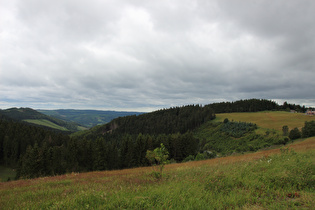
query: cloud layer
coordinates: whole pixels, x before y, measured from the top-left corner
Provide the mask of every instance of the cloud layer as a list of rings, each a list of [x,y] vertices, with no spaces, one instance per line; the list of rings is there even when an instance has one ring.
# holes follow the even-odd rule
[[[14,0],[1,2],[0,19],[0,107],[21,106],[30,106],[36,108],[85,108],[147,111],[165,107],[189,104],[206,104],[214,102],[253,98],[263,98],[315,106],[315,62],[314,58],[315,52],[315,2],[311,0],[281,0],[270,2],[259,0],[252,1],[206,0],[149,1],[97,0],[85,1],[81,0],[55,1],[44,2],[39,0]]]

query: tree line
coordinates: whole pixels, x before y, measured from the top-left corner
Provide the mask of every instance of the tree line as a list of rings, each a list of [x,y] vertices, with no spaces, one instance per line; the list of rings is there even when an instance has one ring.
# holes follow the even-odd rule
[[[283,105],[279,105],[279,104],[273,101],[264,99],[248,99],[244,100],[240,100],[233,102],[226,102],[214,103],[206,105],[206,107],[209,107],[213,109],[215,113],[221,113],[242,112],[249,112],[268,111],[266,110],[275,111],[283,111],[294,110],[298,112],[304,112],[308,109],[304,106],[297,105],[295,104],[290,104],[286,102],[283,103]]]
[[[145,134],[131,135],[127,134],[121,136],[119,141],[115,140],[106,139],[106,137],[93,140],[71,138],[67,140],[60,146],[49,146],[45,141],[41,146],[36,143],[32,146],[28,146],[25,153],[19,162],[17,169],[17,178],[33,178],[43,176],[48,176],[62,174],[69,172],[82,172],[119,169],[151,165],[149,161],[146,157],[146,151],[155,149],[162,143],[169,152],[169,157],[175,162],[180,162],[190,155],[195,155],[198,151],[198,145],[199,141],[193,135],[191,131],[183,134],[178,133],[174,134],[167,134],[153,135]]]
[[[105,131],[110,131],[112,130],[117,133],[122,133],[135,134],[139,133],[152,134],[162,134],[160,133],[170,134],[179,132],[180,133],[184,133],[188,131],[188,130],[192,130],[209,120],[215,119],[215,115],[213,109],[209,107],[205,107],[198,105],[186,105],[188,106],[177,107],[173,107],[168,109],[164,109],[149,113],[136,116],[137,115],[116,118],[110,123],[105,126]]]
[[[21,157],[24,156],[28,146],[33,146],[36,144],[42,146],[45,142],[48,147],[59,146],[63,144],[63,142],[67,141],[70,137],[61,133],[56,132],[36,126],[33,126],[29,124],[11,120],[4,116],[0,116],[0,164],[12,167],[16,167]]]

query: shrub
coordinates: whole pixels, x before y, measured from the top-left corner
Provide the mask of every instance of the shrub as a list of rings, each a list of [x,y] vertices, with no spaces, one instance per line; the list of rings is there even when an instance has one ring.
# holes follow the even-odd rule
[[[195,159],[196,158],[192,155],[190,155],[184,159],[183,162],[185,162],[194,161]]]
[[[292,129],[289,134],[289,138],[292,140],[294,140],[300,138],[301,138],[301,133],[297,127],[293,129]]]
[[[221,131],[225,132],[228,135],[236,138],[240,138],[241,137],[245,134],[256,129],[257,129],[257,125],[252,123],[240,122],[232,122],[226,121],[221,128]]]
[[[204,154],[198,153],[195,158],[196,161],[200,160],[204,160],[205,158]]]
[[[160,147],[155,149],[152,151],[148,150],[146,154],[146,158],[150,161],[150,163],[155,165],[155,162],[157,162],[156,166],[157,165],[159,169],[159,171],[154,171],[153,174],[155,177],[159,179],[162,178],[162,174],[164,167],[167,162],[169,152],[167,150],[163,144],[161,143]]]
[[[315,121],[311,121],[309,122],[305,122],[305,126],[302,129],[302,136],[303,138],[315,136]]]
[[[288,136],[289,134],[289,129],[287,125],[286,125],[282,127],[283,135],[284,136]]]

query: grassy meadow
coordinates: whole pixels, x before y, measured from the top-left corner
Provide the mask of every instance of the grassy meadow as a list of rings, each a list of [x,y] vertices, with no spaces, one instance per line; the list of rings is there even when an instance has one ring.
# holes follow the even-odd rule
[[[28,120],[24,120],[24,121],[35,124],[44,126],[60,130],[65,131],[70,131],[67,128],[60,126],[48,120],[44,119],[26,119]]]
[[[293,209],[297,208],[310,209],[315,206],[315,193],[314,189],[315,181],[315,136],[302,141],[296,142],[280,149],[267,150],[259,152],[214,159],[166,165],[162,180],[157,180],[152,175],[152,168],[150,167],[110,171],[83,173],[74,173],[60,176],[40,178],[31,180],[23,180],[0,183],[0,209],[149,209],[153,208],[160,209]]]
[[[300,129],[304,126],[304,122],[306,121],[310,121],[315,120],[315,117],[306,115],[303,113],[293,113],[282,111],[267,111],[263,112],[240,113],[228,113],[216,114],[216,121],[220,121],[222,122],[227,117],[230,121],[235,120],[233,121],[249,122],[257,124],[260,128],[269,129],[274,129],[278,131],[282,131],[282,127],[286,125],[288,126],[290,130],[296,127]]]

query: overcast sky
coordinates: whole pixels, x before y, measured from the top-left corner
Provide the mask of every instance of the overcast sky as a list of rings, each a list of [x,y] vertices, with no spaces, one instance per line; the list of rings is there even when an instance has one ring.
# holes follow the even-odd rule
[[[19,107],[44,108],[48,109],[59,108],[150,111],[162,108],[192,104],[199,104],[255,98],[271,99],[281,103],[285,101],[315,107],[315,1],[311,0],[173,0],[58,0],[51,1],[35,0],[0,0],[0,108]]]

